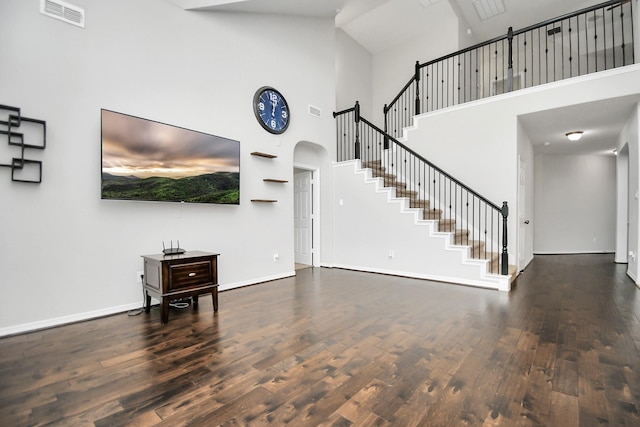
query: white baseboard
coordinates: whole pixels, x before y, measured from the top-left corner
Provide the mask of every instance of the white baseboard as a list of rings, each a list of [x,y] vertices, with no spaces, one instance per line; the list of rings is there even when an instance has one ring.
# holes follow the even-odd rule
[[[34,322],[0,328],[0,336],[12,335],[60,326],[66,324],[79,322],[125,312],[131,310],[138,309],[143,306],[143,301],[139,302],[87,312],[65,316]]]
[[[591,254],[614,254],[613,250],[609,251],[605,251],[583,250],[575,250],[571,251],[534,251],[534,255],[570,255]]]
[[[257,278],[245,281],[228,284],[220,285],[218,286],[219,291],[224,291],[233,289],[262,283],[281,279],[294,276],[296,275],[295,271],[285,273],[271,276],[266,276],[261,278]]]
[[[125,312],[143,307],[143,301],[139,302],[87,312],[81,313],[17,325],[0,328],[0,337],[19,334],[74,323]],[[259,278],[246,281],[223,285],[219,285],[219,291],[227,290],[256,284],[280,279],[288,277],[295,276],[295,271],[287,273]]]
[[[638,288],[640,288],[640,283],[639,283],[637,278],[635,274],[629,269],[627,269],[627,275],[631,278]]]
[[[456,277],[449,277],[425,274],[419,273],[380,269],[356,266],[341,264],[334,264],[333,267],[342,269],[383,274],[387,275],[404,277],[421,279],[454,284],[498,290],[509,290],[507,289],[501,289],[499,283],[491,283],[472,280],[461,279]]]

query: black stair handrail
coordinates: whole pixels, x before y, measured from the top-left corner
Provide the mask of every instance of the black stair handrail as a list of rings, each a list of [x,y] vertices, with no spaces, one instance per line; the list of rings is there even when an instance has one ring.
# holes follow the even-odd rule
[[[435,187],[436,174],[437,174],[440,188],[442,182],[450,186],[450,193],[440,196],[445,200],[449,199],[449,209],[451,212],[452,192],[458,193],[458,188],[466,192],[467,204],[466,209],[461,208],[459,212],[466,211],[468,224],[469,210],[468,203],[470,194],[473,200],[477,199],[479,205],[485,206],[485,229],[488,215],[486,210],[491,209],[502,218],[501,231],[496,223],[495,235],[501,238],[500,274],[508,275],[508,243],[507,239],[508,231],[507,220],[509,212],[508,203],[504,201],[501,208],[495,204],[407,146],[372,123],[361,115],[359,102],[356,102],[355,106],[338,112],[334,112],[333,116],[337,119],[337,162],[357,159],[362,161],[363,152],[367,160],[381,160],[385,155],[383,151],[389,149],[389,143],[394,143],[396,150],[401,149],[403,153],[399,157],[405,160],[409,157],[414,163],[418,161],[417,169],[425,172],[427,166],[429,170],[429,178],[434,177],[434,191],[441,191]],[[371,148],[372,142],[380,145],[380,149]],[[438,204],[443,208],[446,203],[439,199]],[[412,196],[413,200],[418,200],[419,194]],[[488,243],[485,230],[484,243]],[[388,178],[384,177],[385,187],[388,182]],[[430,186],[431,182],[427,182],[425,186]],[[459,192],[462,202],[462,191]],[[457,188],[452,190],[452,184]]]
[[[524,37],[525,52],[521,55],[524,59],[524,73],[530,72],[531,82],[530,86],[564,79],[565,69],[564,63],[561,65],[562,71],[560,78],[556,75],[556,69],[555,56],[553,60],[553,76],[549,76],[549,69],[545,70],[547,74],[544,80],[540,75],[536,76],[538,83],[533,83],[534,71],[527,70],[526,57],[527,34],[574,18],[579,31],[581,26],[577,18],[584,15],[585,21],[584,28],[586,28],[587,14],[593,13],[593,19],[600,18],[604,21],[604,11],[610,12],[616,7],[621,6],[621,17],[625,16],[622,7],[628,3],[631,16],[630,20],[631,30],[631,46],[633,41],[633,8],[631,0],[611,0],[532,25],[518,30],[508,29],[507,33],[489,40],[424,63],[416,61],[413,74],[396,96],[387,104],[383,105],[384,121],[384,131],[392,135],[398,135],[401,128],[409,125],[412,117],[425,111],[429,108],[421,108],[421,103],[428,104],[429,94],[423,83],[422,90],[426,99],[421,98],[421,81],[425,81],[424,70],[431,70],[433,75],[437,73],[441,81],[431,81],[432,86],[431,98],[432,106],[431,111],[467,101],[485,97],[484,88],[482,94],[477,93],[478,82],[482,86],[486,83],[492,84],[492,76],[497,83],[499,75],[491,76],[492,66],[496,73],[506,65],[506,74],[500,74],[500,81],[505,80],[507,85],[505,91],[515,90],[513,85],[514,79],[514,48],[513,43],[520,36]],[[495,54],[500,50],[504,56],[501,61],[496,60],[494,65],[488,59],[489,71],[488,80],[484,82],[484,77],[480,78],[478,74],[478,66],[479,62],[478,51],[489,48],[495,47]],[[605,62],[604,69],[616,68],[615,46],[609,47],[604,44],[603,48],[605,52]],[[580,70],[580,59],[571,58],[571,35],[567,37],[570,53],[568,58],[562,57],[562,61],[568,61],[568,68],[573,67],[572,61],[576,60],[578,64],[578,71],[576,75],[589,74],[589,68],[588,58],[586,74]],[[622,47],[622,66],[635,62],[633,48],[630,52],[631,59],[629,62],[625,56],[624,19],[621,19]],[[476,59],[469,58],[468,63],[463,66],[475,68],[475,70],[460,68],[461,57],[466,62],[465,55],[475,53]],[[613,65],[606,63],[606,52],[610,47],[613,57]],[[460,91],[460,81],[454,81],[468,78],[469,86],[462,89],[462,97]],[[447,85],[452,80],[451,85],[457,84],[458,88],[445,86],[439,87],[439,83],[445,84],[445,79]],[[596,32],[594,42],[594,49],[597,49],[598,35]],[[595,63],[595,71],[599,71],[597,55],[594,59]],[[603,15],[595,17],[595,12],[602,9]],[[615,31],[611,28],[612,33],[615,45]],[[544,62],[547,67],[549,58],[545,57]],[[588,54],[590,40],[586,40]],[[576,53],[580,54],[580,45],[578,44]],[[447,99],[433,101],[440,96]],[[610,24],[613,28],[613,11]],[[549,49],[548,45],[544,55],[548,55]],[[458,59],[457,64],[450,61],[456,58]],[[569,70],[569,76],[573,77],[573,71]],[[482,62],[486,59],[483,50]],[[389,112],[393,110],[393,114],[389,118]],[[521,54],[517,50],[518,60]],[[449,94],[454,101],[449,101]],[[571,25],[569,21],[569,31],[571,31]],[[529,41],[533,48],[533,40]],[[557,54],[554,47],[553,55]],[[437,104],[446,104],[441,107]],[[491,97],[491,91],[488,87],[489,93]],[[454,68],[453,72],[448,68]],[[464,72],[462,77],[460,71]],[[464,98],[463,102],[458,100]],[[507,47],[503,48],[506,42]],[[446,70],[443,68],[446,63]],[[578,43],[583,41],[578,39]],[[485,72],[484,68],[480,71]],[[606,31],[606,22],[604,22]],[[525,85],[527,84],[525,76]],[[464,74],[468,71],[468,75]]]

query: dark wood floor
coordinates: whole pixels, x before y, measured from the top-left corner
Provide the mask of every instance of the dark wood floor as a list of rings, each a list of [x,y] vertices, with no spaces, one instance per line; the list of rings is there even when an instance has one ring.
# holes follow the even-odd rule
[[[431,282],[333,269],[305,269],[297,272],[297,277],[220,293],[220,311],[214,315],[209,297],[202,297],[199,311],[173,309],[168,326],[161,326],[158,310],[130,318],[126,314],[0,339],[0,426],[63,425],[132,426],[229,425],[353,425],[494,426],[542,425],[549,426],[640,425],[640,292],[625,274],[626,265],[615,265],[611,255],[582,255],[578,256],[537,256],[510,294]]]

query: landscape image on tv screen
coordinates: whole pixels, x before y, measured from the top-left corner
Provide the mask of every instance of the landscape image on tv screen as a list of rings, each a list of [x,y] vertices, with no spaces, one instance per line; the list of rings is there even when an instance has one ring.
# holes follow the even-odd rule
[[[225,138],[137,117],[102,109],[101,114],[102,156],[102,199],[157,201],[196,203],[239,204],[240,180],[240,142]]]

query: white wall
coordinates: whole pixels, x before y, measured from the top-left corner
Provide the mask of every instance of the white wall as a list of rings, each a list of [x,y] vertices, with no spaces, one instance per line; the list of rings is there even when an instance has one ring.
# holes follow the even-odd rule
[[[381,128],[383,128],[384,122],[383,106],[391,102],[413,75],[416,61],[422,63],[433,60],[459,50],[458,31],[458,20],[454,13],[449,9],[448,19],[443,19],[425,29],[424,33],[419,36],[404,42],[400,45],[392,47],[373,56],[373,117],[368,119]],[[437,4],[441,7],[448,6],[442,2]],[[447,16],[444,12],[441,16]]]
[[[356,101],[359,101],[361,108],[361,114],[368,118],[372,117],[372,94],[373,90],[372,79],[372,56],[365,48],[360,45],[341,29],[336,29],[336,110],[339,111],[353,107]]]
[[[0,103],[21,107],[23,115],[48,121],[47,149],[33,155],[43,160],[43,183],[38,185],[12,183],[9,169],[0,169],[0,192],[4,201],[0,214],[0,253],[3,297],[0,303],[0,335],[137,307],[142,299],[140,285],[136,283],[136,272],[142,270],[141,254],[159,253],[162,241],[178,240],[185,248],[219,252],[219,281],[224,288],[294,274],[292,188],[264,185],[263,177],[293,178],[293,147],[302,140],[322,145],[332,158],[335,150],[334,120],[330,113],[335,110],[335,32],[333,20],[262,15],[184,11],[167,2],[154,0],[76,0],[72,3],[85,8],[87,25],[85,30],[39,14],[37,1],[3,0],[0,4],[0,95]],[[106,108],[241,141],[241,206],[109,201],[100,200],[100,108]],[[268,134],[257,124],[251,107],[254,92],[263,85],[275,86],[285,95],[291,107],[291,126],[281,137]],[[0,143],[0,164],[18,154],[4,142]],[[271,152],[279,157],[271,161],[249,155],[253,151]],[[251,203],[251,198],[278,198],[278,203],[268,205]],[[307,114],[308,103],[322,109],[321,120]],[[331,259],[331,245],[325,245],[321,257]],[[280,255],[279,263],[272,260],[276,250]]]
[[[534,253],[598,253],[615,252],[616,197],[616,174],[615,155],[537,155],[535,162],[535,218]]]
[[[452,233],[438,233],[436,221],[424,221],[420,210],[409,208],[408,198],[395,199],[395,191],[384,187],[381,179],[371,179],[370,172],[359,168],[359,161],[337,163],[334,167],[334,179],[333,183],[335,242],[334,261],[336,267],[435,280],[503,290],[510,289],[506,276],[487,275],[486,261],[467,259],[469,248],[453,245]]]

